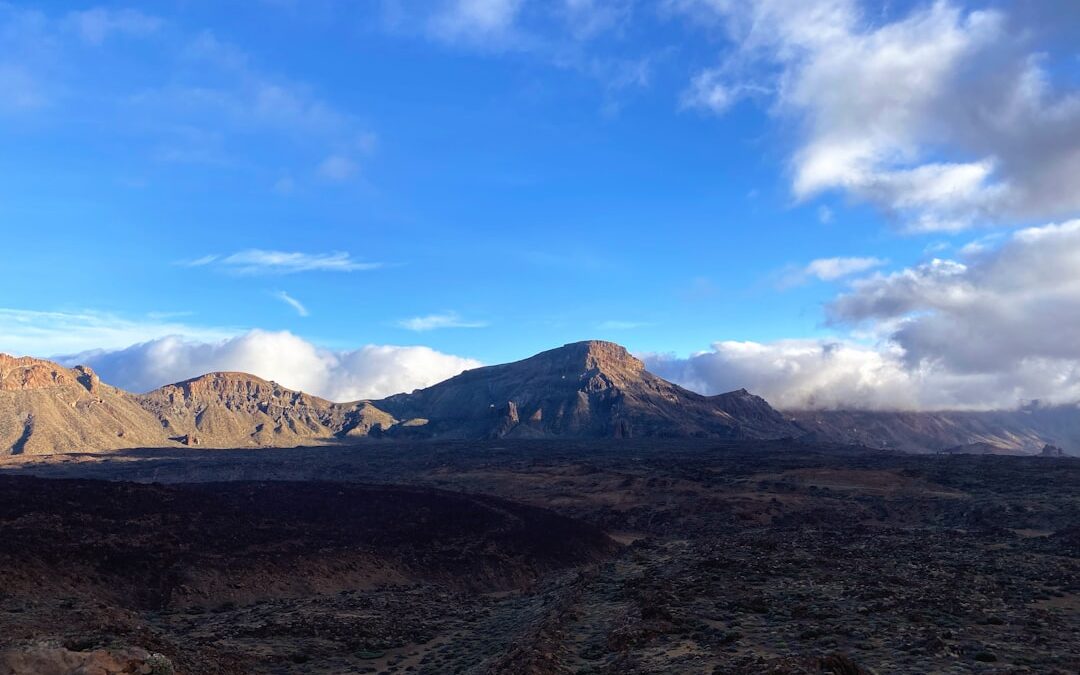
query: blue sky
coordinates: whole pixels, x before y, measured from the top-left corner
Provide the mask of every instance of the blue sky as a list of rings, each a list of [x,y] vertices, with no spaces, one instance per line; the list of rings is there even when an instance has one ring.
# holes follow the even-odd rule
[[[586,337],[619,341],[702,391],[720,390],[748,372],[720,342],[764,345],[785,373],[808,371],[837,343],[866,359],[841,375],[864,383],[900,376],[919,381],[894,396],[900,406],[984,405],[963,397],[987,384],[964,379],[951,400],[927,401],[923,368],[943,355],[915,361],[897,326],[943,307],[930,301],[891,316],[843,314],[840,301],[892,275],[916,274],[937,257],[978,269],[973,241],[1003,257],[1016,231],[1064,222],[1077,211],[1073,138],[1039,180],[1020,178],[1030,158],[1014,147],[1039,147],[1040,114],[1069,131],[1080,116],[1070,107],[1077,83],[1074,12],[1059,2],[1025,14],[988,4],[770,0],[751,10],[718,0],[606,1],[459,0],[374,2],[128,3],[0,3],[0,145],[0,222],[14,245],[0,270],[0,349],[46,356],[101,350],[96,357],[119,384],[152,384],[154,375],[130,376],[131,346],[179,335],[189,347],[177,369],[159,371],[163,379],[205,366],[233,365],[213,347],[252,334],[293,336],[333,361],[366,345],[425,346],[437,354],[493,364]],[[977,93],[1017,119],[983,129],[923,123]],[[244,357],[264,374],[339,396],[393,393],[305,380],[295,365]],[[464,361],[452,360],[422,375],[386,386],[420,385],[451,373]],[[1018,113],[1000,92],[1029,92],[1033,76],[1046,86]],[[790,404],[812,403],[833,380],[822,374]],[[816,354],[812,367],[777,346],[793,341]],[[694,356],[722,353],[720,374],[692,364]],[[1012,381],[996,404],[1034,394]],[[885,55],[897,44],[915,56],[893,63]],[[190,356],[194,344],[218,354],[208,361]],[[866,394],[845,384],[846,405]],[[1002,44],[1014,25],[1028,32]],[[950,365],[950,377],[973,374]]]

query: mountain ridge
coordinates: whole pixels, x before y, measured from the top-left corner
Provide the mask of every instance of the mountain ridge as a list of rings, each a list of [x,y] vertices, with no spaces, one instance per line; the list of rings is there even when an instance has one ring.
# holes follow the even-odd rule
[[[650,373],[643,362],[617,343],[589,339],[550,349],[518,361],[470,369],[429,387],[380,399],[337,403],[238,370],[210,372],[137,395],[105,384],[89,366],[66,367],[46,360],[0,354],[0,454],[56,454],[147,447],[199,446],[208,448],[285,447],[345,442],[365,438],[455,439],[512,438],[617,438],[638,437],[744,439],[796,438],[912,452],[999,451],[1006,454],[1039,454],[1047,444],[1071,450],[1080,449],[1080,408],[1075,406],[985,413],[837,411],[779,411],[745,388],[706,397]]]

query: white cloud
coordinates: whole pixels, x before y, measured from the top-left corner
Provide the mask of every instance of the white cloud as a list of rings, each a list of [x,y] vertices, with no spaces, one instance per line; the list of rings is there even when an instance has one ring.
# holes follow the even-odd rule
[[[301,302],[284,291],[279,291],[274,294],[274,296],[295,310],[299,316],[304,317],[309,316],[309,311]]]
[[[1015,372],[1019,378],[1027,365],[1043,361],[1057,362],[1060,370],[1041,387],[1046,391],[1029,392],[1027,398],[1062,398],[1057,389],[1072,391],[1072,374],[1080,363],[1080,219],[1064,223],[1020,230],[995,247],[989,242],[971,250],[965,261],[937,260],[888,275],[877,275],[859,280],[827,307],[828,316],[836,324],[892,323],[891,339],[903,349],[908,364],[936,364],[957,372]]]
[[[701,71],[692,77],[690,85],[682,94],[682,104],[683,108],[695,108],[716,114],[723,114],[733,105],[743,99],[751,96],[769,94],[770,90],[762,85],[749,82],[731,82],[726,68],[710,68]]]
[[[894,354],[884,354],[874,349],[847,342],[818,340],[784,340],[770,343],[725,341],[716,343],[710,349],[682,359],[670,355],[652,354],[644,356],[649,370],[689,388],[709,395],[745,388],[763,397],[776,407],[788,409],[845,407],[854,405],[861,408],[913,408],[921,404],[917,380],[908,373]]]
[[[829,282],[834,281],[870,270],[888,264],[887,260],[875,257],[834,257],[816,259],[801,268],[790,269],[783,274],[778,283],[780,290],[804,284],[813,279]]]
[[[1080,219],[1063,223],[1023,229],[1006,236],[984,237],[960,249],[960,259],[936,259],[890,273],[874,273],[854,279],[825,309],[832,328],[849,330],[847,338],[788,340],[772,342],[717,342],[711,349],[683,358],[651,354],[647,360],[656,373],[708,394],[746,386],[783,408],[830,407],[886,409],[978,409],[1011,408],[1028,401],[1062,404],[1080,402]],[[818,266],[820,275],[840,274],[842,266],[830,262]]]
[[[812,260],[805,268],[805,274],[823,281],[832,281],[885,265],[888,261],[875,257],[832,257]]]
[[[235,337],[209,342],[170,336],[115,350],[97,350],[63,358],[66,364],[86,363],[96,369],[104,381],[131,391],[147,391],[163,385],[214,371],[240,371],[275,381],[285,386],[337,401],[377,398],[430,385],[482,364],[474,360],[446,354],[421,346],[402,346],[368,345],[355,350],[337,351],[322,349],[288,332],[269,332],[256,330]]]
[[[214,265],[233,272],[246,275],[263,274],[288,274],[313,271],[323,271],[346,272],[373,270],[383,267],[383,263],[373,262],[363,262],[355,260],[347,252],[334,252],[317,254],[258,249],[248,249],[226,256],[213,254],[187,261],[182,261],[178,264],[190,267],[196,267]]]
[[[40,311],[6,308],[0,308],[0,352],[16,355],[31,355],[46,357],[96,348],[115,349],[172,334],[185,334],[201,340],[217,340],[236,333],[233,329],[208,328],[189,325],[169,320],[187,314],[171,312],[152,313],[143,318],[127,318],[104,312],[92,311],[65,312],[61,311]]]
[[[488,326],[487,322],[466,320],[455,312],[446,312],[433,314],[405,319],[398,322],[399,327],[418,332],[424,332],[437,329],[450,328],[480,328]]]
[[[162,25],[162,20],[133,9],[124,9],[114,10],[98,7],[87,10],[70,12],[65,19],[65,24],[73,30],[85,44],[98,46],[105,42],[111,35],[123,35],[137,37],[143,37],[158,31]]]
[[[906,362],[901,347],[891,343],[869,346],[847,340],[800,339],[769,342],[717,342],[711,349],[683,358],[653,353],[644,357],[650,371],[708,395],[746,387],[780,409],[838,409],[907,410],[1007,409],[1034,398],[1056,401],[1080,401],[1080,380],[1056,391],[1057,397],[1031,396],[1048,388],[1045,378],[1062,375],[1047,361],[1031,361],[1023,371],[957,372],[928,363],[913,365]]]
[[[792,158],[793,191],[800,200],[834,188],[879,206],[911,230],[950,231],[987,223],[1067,216],[1080,210],[1080,194],[1074,177],[1080,172],[1080,94],[1075,90],[1055,91],[1047,68],[1025,41],[1033,33],[1001,10],[965,11],[948,0],[918,5],[902,18],[885,22],[868,15],[857,0],[760,0],[752,3],[723,0],[673,0],[670,4],[702,21],[721,21],[737,45],[720,66],[703,70],[691,80],[691,97],[702,106],[722,113],[748,80],[775,91],[775,113],[797,122],[802,139]]]

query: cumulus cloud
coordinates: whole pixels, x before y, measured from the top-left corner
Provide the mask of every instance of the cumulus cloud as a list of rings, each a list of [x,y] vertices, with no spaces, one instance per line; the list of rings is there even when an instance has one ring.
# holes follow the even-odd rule
[[[645,355],[646,366],[653,372],[693,390],[712,395],[744,387],[762,396],[775,406],[789,409],[846,407],[854,404],[866,408],[913,408],[921,405],[916,380],[902,366],[895,354],[884,354],[872,348],[841,341],[807,340],[786,340],[770,343],[726,341],[715,343],[711,349],[683,358],[661,354]]]
[[[404,319],[398,322],[399,327],[418,332],[424,332],[437,329],[450,328],[480,328],[488,326],[486,322],[469,320],[465,319],[455,312],[445,312]]]
[[[792,189],[800,200],[834,188],[879,206],[914,231],[959,230],[976,224],[1067,216],[1080,209],[1080,196],[1075,177],[1080,169],[1080,93],[1056,89],[1045,61],[1025,41],[1032,33],[1000,10],[966,11],[945,0],[919,6],[893,21],[875,21],[856,0],[761,0],[753,3],[724,0],[673,0],[672,4],[700,20],[721,22],[737,45],[720,66],[703,70],[693,78],[688,95],[702,106],[722,113],[751,82],[775,93],[775,111],[800,123],[802,138],[792,157]]]
[[[888,323],[895,326],[890,338],[903,348],[907,364],[935,364],[959,372],[1018,371],[1040,360],[1058,363],[1059,371],[1045,384],[1049,396],[1054,386],[1074,387],[1073,378],[1080,360],[1080,219],[1063,223],[1019,230],[995,247],[973,249],[965,261],[938,260],[890,274],[861,279],[826,308],[830,320],[838,324]]]
[[[889,273],[876,273],[856,279],[825,308],[832,327],[849,329],[852,338],[840,340],[793,340],[768,343],[720,342],[691,357],[649,356],[649,363],[657,372],[695,389],[711,393],[747,386],[784,408],[839,407],[894,409],[973,409],[1012,408],[1024,402],[1073,403],[1080,399],[1080,220],[1024,229],[1005,237],[984,240],[959,260],[939,259]]]
[[[250,275],[259,274],[289,274],[314,271],[348,272],[373,270],[383,267],[383,263],[373,262],[363,262],[355,260],[347,252],[334,252],[317,254],[258,249],[248,249],[225,256],[211,254],[195,259],[178,263],[190,267],[216,266],[238,274]]]
[[[104,381],[128,390],[140,392],[214,371],[240,371],[275,381],[285,386],[337,401],[377,398],[430,385],[479,365],[475,360],[442,353],[424,346],[399,346],[369,345],[353,350],[338,351],[323,349],[291,333],[254,330],[239,336],[211,342],[169,336],[114,350],[95,350],[61,358],[67,365],[86,364],[98,371]]]
[[[981,372],[958,372],[933,363],[909,364],[898,344],[887,342],[870,346],[847,340],[824,340],[805,339],[768,342],[718,342],[709,349],[684,358],[659,353],[644,356],[649,370],[699,392],[714,394],[745,387],[782,409],[958,410],[1007,409],[1035,399],[1051,402],[1074,402],[1080,399],[1080,379],[1074,366],[1065,385],[1055,380],[1063,375],[1055,363],[1042,359],[1031,360],[1021,369],[991,369]]]

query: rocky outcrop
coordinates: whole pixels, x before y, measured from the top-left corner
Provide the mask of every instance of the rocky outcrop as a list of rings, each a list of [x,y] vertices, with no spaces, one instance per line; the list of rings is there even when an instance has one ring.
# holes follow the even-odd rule
[[[1038,454],[1043,457],[1055,457],[1059,458],[1065,456],[1065,451],[1061,448],[1047,443]]]
[[[0,675],[130,675],[134,674],[157,675],[171,675],[175,670],[167,657],[134,647],[121,647],[83,651],[75,651],[63,647],[42,645],[0,652]]]

